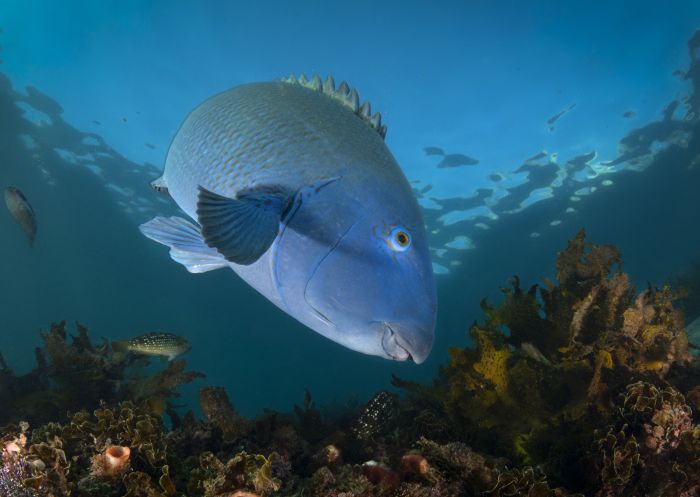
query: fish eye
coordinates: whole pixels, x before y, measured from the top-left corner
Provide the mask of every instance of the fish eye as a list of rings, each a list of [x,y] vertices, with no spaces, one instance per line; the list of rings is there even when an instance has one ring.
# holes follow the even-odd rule
[[[392,231],[391,235],[390,244],[393,249],[397,251],[403,251],[407,250],[410,246],[412,241],[410,234],[406,231],[400,228],[397,228]]]

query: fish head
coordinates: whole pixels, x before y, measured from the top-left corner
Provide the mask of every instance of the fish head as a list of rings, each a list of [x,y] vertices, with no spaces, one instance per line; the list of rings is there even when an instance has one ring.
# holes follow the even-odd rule
[[[432,349],[436,319],[437,297],[426,233],[420,209],[410,189],[401,190],[400,195],[384,195],[381,190],[346,193],[342,180],[307,198],[290,220],[280,239],[276,264],[281,286],[285,288],[285,303],[293,308],[288,311],[321,334],[353,350],[394,360],[412,360],[417,363],[424,362]]]

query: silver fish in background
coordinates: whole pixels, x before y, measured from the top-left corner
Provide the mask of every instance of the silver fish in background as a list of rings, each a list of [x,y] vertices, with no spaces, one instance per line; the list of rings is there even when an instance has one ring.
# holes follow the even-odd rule
[[[163,176],[151,184],[158,192],[167,192],[194,222],[178,217],[158,217],[139,227],[146,236],[169,247],[171,257],[195,274],[227,266],[281,309],[320,334],[351,349],[390,359],[423,362],[432,349],[436,317],[436,291],[423,217],[411,187],[383,140],[387,131],[379,113],[372,114],[368,101],[360,105],[358,93],[344,82],[336,88],[333,78],[302,77],[243,85],[211,97],[190,113],[177,133],[169,149]]]
[[[31,247],[33,247],[37,229],[37,224],[35,212],[31,205],[23,193],[17,187],[11,186],[5,189],[4,194],[5,203],[8,210],[14,219],[21,227],[28,239]]]
[[[138,354],[167,357],[169,361],[190,350],[191,347],[187,340],[175,334],[162,332],[154,332],[141,335],[128,340],[116,341],[111,342],[113,351],[126,351]]]

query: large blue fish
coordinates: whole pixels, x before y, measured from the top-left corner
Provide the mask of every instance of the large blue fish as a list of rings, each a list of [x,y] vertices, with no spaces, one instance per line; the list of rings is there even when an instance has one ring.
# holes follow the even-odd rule
[[[424,361],[432,349],[436,317],[436,292],[424,222],[412,189],[384,142],[386,131],[379,113],[371,114],[369,103],[359,104],[358,93],[343,82],[336,88],[331,76],[323,82],[317,75],[309,81],[304,77],[242,85],[211,97],[190,113],[177,133],[168,152],[163,176],[152,183],[155,190],[166,191],[196,224],[180,217],[158,217],[140,227],[145,236],[170,247],[170,256],[195,274],[227,266],[281,309],[320,334],[353,350],[396,360]]]

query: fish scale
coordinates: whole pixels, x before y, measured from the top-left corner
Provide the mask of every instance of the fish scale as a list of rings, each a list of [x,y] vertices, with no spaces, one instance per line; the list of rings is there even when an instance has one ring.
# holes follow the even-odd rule
[[[292,185],[294,190],[323,176],[345,172],[344,163],[363,164],[372,164],[376,158],[366,157],[377,152],[366,141],[367,135],[358,132],[367,126],[357,116],[330,98],[301,86],[287,83],[263,83],[252,85],[244,85],[227,94],[215,96],[191,114],[183,126],[187,128],[187,133],[174,139],[166,165],[165,178],[172,196],[193,216],[195,209],[192,185],[201,185],[219,194],[234,196],[240,189],[271,180]],[[326,129],[343,130],[349,127],[350,131],[338,135],[334,141],[330,143]],[[345,157],[346,161],[332,160],[318,165],[318,157],[335,157]],[[232,176],[224,161],[229,159],[238,165],[231,170],[239,176]],[[196,157],[197,164],[193,166],[185,157]],[[381,137],[375,134],[374,138],[381,143]],[[381,172],[381,168],[376,168],[372,173]],[[217,174],[226,181],[216,180]],[[261,92],[266,98],[256,98]],[[216,139],[223,135],[227,139]],[[361,175],[361,170],[354,173]]]

